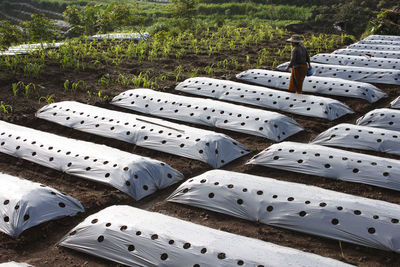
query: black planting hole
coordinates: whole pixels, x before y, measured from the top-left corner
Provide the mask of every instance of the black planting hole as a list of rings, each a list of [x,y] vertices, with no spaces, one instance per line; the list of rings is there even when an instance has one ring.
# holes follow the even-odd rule
[[[337,225],[339,222],[339,220],[335,218],[334,219],[333,218],[331,222],[333,225]]]

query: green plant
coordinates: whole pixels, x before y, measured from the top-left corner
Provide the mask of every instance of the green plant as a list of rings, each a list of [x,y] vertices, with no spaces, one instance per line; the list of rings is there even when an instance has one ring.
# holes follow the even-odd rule
[[[0,101],[0,110],[5,114],[10,114],[8,113],[13,112],[13,107],[10,105],[6,104],[2,101]]]
[[[64,85],[63,83],[64,87],[64,91],[67,92],[70,88],[70,81],[69,80],[65,80]]]
[[[86,88],[86,83],[83,81],[76,81],[71,83],[71,81],[67,80],[65,80],[64,85],[64,91],[66,92],[70,91],[74,93],[79,90],[85,90]]]
[[[40,105],[41,101],[45,101],[48,104],[54,103],[55,102],[54,97],[55,99],[55,94],[50,94],[52,95],[42,96],[38,99],[38,101]]]
[[[209,76],[212,76],[214,73],[214,64],[210,65],[212,66],[205,66],[204,69],[205,73]]]
[[[4,60],[2,65],[7,69],[14,73],[15,73],[19,70],[22,63],[21,62],[21,58],[17,56],[3,56]]]
[[[103,75],[99,78],[98,83],[98,84],[105,87],[105,86],[109,86],[111,84],[112,80],[110,76],[110,73],[109,75],[108,73]]]
[[[278,66],[279,64],[278,60],[275,58],[272,64],[272,68],[274,68]]]
[[[184,66],[180,65],[176,67],[174,73],[175,71],[175,78],[176,82],[179,80],[183,72],[183,67]]]
[[[131,79],[123,74],[121,72],[118,76],[118,78],[116,80],[117,83],[121,85],[126,87],[130,85],[131,83]]]
[[[105,100],[109,99],[109,96],[106,94],[105,94],[103,90],[99,90],[97,93],[98,98],[102,99],[100,100]]]
[[[23,70],[25,75],[29,77],[32,77],[39,78],[42,66],[40,64],[36,63],[30,63],[30,62],[25,65]]]
[[[36,89],[36,85],[33,83],[25,84],[24,82],[20,81],[17,83],[13,83],[12,86],[12,91],[14,96],[17,97],[20,90],[21,89],[23,90],[22,93],[25,98],[28,98],[31,92],[31,90],[35,91]]]
[[[141,84],[143,79],[142,74],[142,72],[140,72],[139,75],[136,76],[135,74],[132,79],[131,78],[132,84],[135,86],[133,87],[139,88]]]
[[[36,89],[36,85],[32,83],[30,83],[26,85],[22,83],[23,89],[24,89],[23,93],[26,99],[27,98],[28,98],[31,92],[31,86],[34,91]]]
[[[14,44],[22,42],[23,37],[22,36],[22,32],[16,25],[12,25],[9,21],[3,21],[0,21],[0,51],[2,48],[6,48]]]
[[[19,89],[19,88],[21,81],[17,83],[12,83],[12,91],[14,96],[16,97],[18,95]]]
[[[175,24],[181,29],[186,29],[192,27],[194,27],[194,23],[197,10],[198,0],[172,0],[171,4],[170,5],[170,10],[174,19],[175,19]]]
[[[110,3],[112,4],[100,5],[87,5],[83,7],[72,6],[68,6],[64,12],[64,18],[72,25],[71,36],[78,36],[83,34],[88,35],[92,35],[98,32],[102,32],[104,33],[112,31],[117,28],[123,26],[139,25],[143,20],[143,16],[139,15],[139,10],[138,5],[128,5],[124,3]]]
[[[86,88],[86,83],[83,81],[76,81],[78,82],[73,82],[71,85],[71,89],[74,93],[75,92],[80,89],[84,89],[83,90]]]
[[[200,69],[198,68],[193,68],[195,69],[191,69],[193,70],[191,71],[189,76],[192,78],[198,76],[198,73]]]
[[[30,41],[36,42],[40,42],[42,50],[45,54],[48,58],[48,56],[43,44],[44,41],[50,41],[54,40],[58,33],[58,29],[56,25],[50,20],[42,14],[31,14],[31,20],[22,22],[22,24],[28,36]]]

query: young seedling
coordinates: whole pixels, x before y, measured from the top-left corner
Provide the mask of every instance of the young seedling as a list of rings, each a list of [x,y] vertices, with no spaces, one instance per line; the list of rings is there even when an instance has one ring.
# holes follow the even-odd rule
[[[67,92],[69,90],[70,86],[70,81],[69,80],[65,80],[64,85],[64,91]]]
[[[13,109],[11,105],[5,104],[2,100],[0,103],[0,110],[5,114],[10,114],[8,113],[13,112]]]
[[[40,97],[38,101],[40,105],[41,101],[47,102],[46,103],[48,104],[55,103],[54,97],[55,99],[55,94],[52,94],[45,97],[45,96]]]

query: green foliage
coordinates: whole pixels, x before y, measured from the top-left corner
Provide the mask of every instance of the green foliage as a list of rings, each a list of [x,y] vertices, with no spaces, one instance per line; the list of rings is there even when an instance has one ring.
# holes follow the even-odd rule
[[[200,4],[198,8],[198,14],[207,16],[216,15],[223,15],[227,18],[232,18],[236,15],[245,15],[268,20],[272,18],[273,19],[286,20],[298,20],[305,21],[310,17],[312,13],[310,8],[306,8],[293,6],[281,5],[257,4],[246,2],[242,3],[228,2],[229,3],[217,4]]]
[[[71,36],[88,35],[92,35],[98,32],[106,33],[123,26],[132,26],[140,24],[143,18],[138,15],[138,10],[137,6],[129,6],[125,4],[110,4],[108,5],[91,5],[84,7],[68,6],[64,13],[65,20],[69,22],[73,27],[71,31]]]
[[[32,92],[32,91],[36,91],[36,86],[34,83],[30,83],[26,84],[24,82],[20,81],[17,83],[13,83],[12,86],[12,91],[14,96],[17,97],[21,95],[22,95],[26,98],[30,98],[29,97]]]
[[[197,11],[198,0],[173,0],[170,5],[170,11],[175,21],[179,28],[183,29],[193,27],[193,23],[195,22],[195,19]]]
[[[64,85],[63,83],[64,88],[64,92],[70,92],[75,93],[79,90],[80,91],[84,91],[87,89],[87,85],[86,85],[85,81],[78,81],[72,82],[69,80],[65,80]]]
[[[137,75],[127,75],[120,73],[117,78],[114,82],[125,87],[132,86],[136,88],[144,87],[145,88],[159,89],[160,87],[159,82],[162,82],[166,80],[166,75],[162,74],[158,76],[155,76],[150,73],[152,72],[147,71],[145,73],[141,72]]]
[[[25,76],[37,78],[39,78],[41,71],[42,66],[40,64],[36,63],[32,63],[28,62],[24,67],[24,72]]]
[[[50,42],[54,40],[58,34],[56,25],[49,19],[42,14],[31,14],[31,20],[23,22],[22,25],[27,35],[29,41],[34,42],[39,42],[41,43],[46,42]]]
[[[11,105],[7,104],[6,104],[2,101],[0,101],[0,111],[5,114],[9,114],[9,113],[13,112],[13,107]]]
[[[21,30],[16,26],[11,24],[9,21],[0,21],[0,49],[10,47],[8,46],[22,42],[23,38]]]
[[[197,0],[172,0],[170,8],[171,8],[171,12],[173,16],[174,17],[178,18],[182,18],[190,20],[192,18],[196,15],[197,5],[199,1]]]
[[[358,36],[362,34],[365,30],[369,21],[376,17],[379,11],[383,8],[391,8],[398,4],[398,0],[379,0],[357,1],[359,0],[344,1],[326,0],[326,3],[322,3],[313,7],[313,14],[311,19],[318,28],[328,32],[333,30],[333,25],[335,22],[339,22],[343,23],[345,32],[349,34]]]
[[[98,84],[105,87],[110,85],[112,81],[112,80],[109,74],[108,73],[106,74],[101,76],[98,81]]]
[[[38,102],[39,104],[43,101],[47,103],[48,104],[55,103],[55,94],[50,94],[52,95],[42,96],[38,99]]]
[[[392,35],[400,35],[400,9],[399,7],[396,9],[391,10],[387,9],[383,10],[377,15],[377,17],[369,22],[367,27],[363,35],[363,36],[367,36],[371,34]]]
[[[352,36],[344,34],[337,36],[339,35],[332,35],[320,33],[321,34],[316,34],[310,35],[305,38],[304,44],[309,50],[311,54],[316,54],[321,52],[322,51],[331,51],[335,49],[337,47],[339,47],[344,44],[347,39],[351,39],[355,42],[355,38]]]

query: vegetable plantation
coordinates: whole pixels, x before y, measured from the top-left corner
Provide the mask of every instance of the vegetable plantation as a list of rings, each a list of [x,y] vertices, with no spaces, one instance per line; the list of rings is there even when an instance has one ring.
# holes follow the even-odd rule
[[[67,196],[83,207],[77,215],[37,224],[32,223],[34,217],[21,214],[21,219],[35,225],[14,238],[0,232],[0,262],[17,261],[37,266],[110,266],[133,265],[127,258],[156,251],[153,263],[204,266],[212,262],[214,266],[251,265],[266,255],[256,252],[268,242],[295,250],[294,262],[305,257],[316,261],[303,261],[309,265],[325,262],[369,266],[400,266],[398,251],[399,216],[395,212],[400,202],[397,181],[400,158],[397,144],[382,149],[380,143],[397,142],[398,111],[388,107],[400,92],[397,73],[392,67],[384,70],[394,76],[387,84],[359,80],[341,80],[316,74],[305,81],[304,96],[286,92],[289,74],[272,70],[289,60],[292,47],[286,41],[293,33],[280,26],[314,19],[318,8],[322,9],[321,1],[201,1],[143,2],[121,1],[118,5],[108,1],[31,1],[27,4],[59,14],[72,26],[68,32],[55,27],[46,15],[29,14],[29,20],[17,23],[4,22],[0,26],[0,37],[4,50],[0,50],[0,172],[10,180],[15,176],[34,182],[54,199]],[[303,38],[310,55],[326,55],[356,42],[358,37],[343,33],[304,33]],[[88,249],[79,243],[83,229],[90,229],[90,245],[105,248],[113,237],[118,242],[120,233],[129,241],[115,245],[121,253],[102,258],[91,255],[97,249]],[[94,34],[113,33],[137,33],[136,38],[94,38]],[[392,121],[391,129],[370,130],[368,116],[382,120],[382,128]],[[15,212],[15,200],[5,199],[1,205]],[[323,141],[330,145],[339,135],[342,141],[336,148],[325,148]],[[297,223],[288,227],[285,217],[273,217],[280,212]],[[15,1],[6,1],[1,8],[15,5]],[[208,242],[213,235],[223,238],[216,242]],[[125,210],[143,217],[126,216]],[[189,262],[191,252],[199,262]],[[63,205],[56,203],[53,208],[62,211]],[[390,1],[380,1],[383,7],[390,5]],[[344,64],[339,71],[348,74]],[[74,246],[89,254],[74,251]],[[337,230],[344,226],[346,235]],[[200,231],[190,235],[190,228]],[[174,236],[175,227],[182,231]]]

